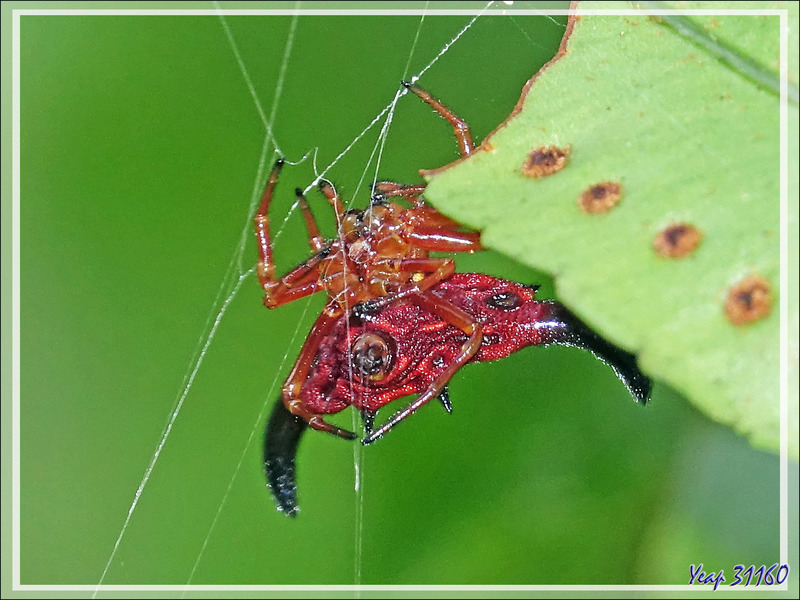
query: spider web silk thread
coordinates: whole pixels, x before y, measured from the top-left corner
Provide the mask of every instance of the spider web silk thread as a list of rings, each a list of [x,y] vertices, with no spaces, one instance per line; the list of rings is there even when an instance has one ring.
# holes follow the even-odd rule
[[[151,460],[146,469],[127,514],[122,528],[100,578],[91,598],[95,598],[115,556],[135,509],[169,435],[198,372],[217,329],[232,300],[248,274],[247,273],[239,277],[232,293],[225,300],[216,317],[201,349],[198,357],[190,373],[186,384],[172,412]]]
[[[235,41],[226,19],[218,2],[215,0],[213,4],[218,13],[222,26],[244,79],[255,105],[258,113],[268,133],[268,138],[274,143],[277,152],[278,148],[272,128],[273,121],[268,119],[259,101],[255,87],[251,79]],[[273,104],[273,114],[270,118],[274,118],[274,110],[277,104]],[[293,28],[289,36],[293,38]],[[279,93],[278,87],[275,94]]]
[[[363,182],[370,165],[377,154],[375,161],[375,175],[372,181],[377,181],[386,142],[398,100],[408,92],[404,89],[396,92],[392,100],[368,125],[334,160],[317,178],[308,188],[324,177],[325,173],[349,151],[384,115],[386,119],[370,156],[353,194],[346,206],[351,206]],[[364,495],[363,488],[363,472],[362,468],[364,459],[363,447],[359,444],[354,450],[354,486],[358,497],[356,510],[355,529],[354,578],[356,584],[360,586],[362,577],[363,521]],[[415,82],[440,59],[464,33],[472,27],[476,21],[494,2],[490,2],[468,22],[418,74],[411,78]],[[406,79],[407,75],[425,16],[423,11],[407,60],[402,79]],[[353,378],[352,365],[348,363],[348,372],[351,397],[353,393]],[[346,335],[349,340],[349,322],[346,322]],[[354,413],[351,418],[355,428],[357,418]]]
[[[313,161],[316,178],[303,190],[304,194],[317,185],[334,166],[386,115],[386,118],[372,152],[362,173],[353,195],[347,203],[348,208],[352,205],[377,152],[375,168],[376,178],[379,171],[383,152],[397,101],[406,94],[407,90],[398,90],[394,97],[340,153],[320,172],[316,165],[316,151],[313,151]],[[356,473],[356,483],[360,489],[358,506],[356,513],[356,548],[354,566],[354,579],[357,584],[361,583],[363,534],[363,485],[363,470],[359,467],[363,461],[362,446],[358,445],[354,452],[354,465]],[[208,534],[203,543],[202,554],[223,508],[250,444],[257,430],[262,426],[271,393],[277,382],[277,375],[270,387],[270,391],[256,421],[215,516]],[[416,81],[439,60],[494,2],[490,2],[484,9],[473,17],[411,81]],[[273,241],[280,237],[291,215],[298,206],[296,201],[290,208],[280,227],[272,237]],[[424,19],[423,15],[415,37],[403,75],[405,79]],[[299,325],[310,307],[308,303],[289,344],[299,335]],[[199,555],[187,584],[187,588],[201,559]],[[288,359],[287,351],[277,372],[281,372]],[[351,366],[348,365],[350,371],[349,376],[352,394],[353,379]],[[298,163],[307,159],[307,153]],[[245,69],[243,62],[240,62],[241,69]],[[249,218],[247,226],[249,231]],[[249,88],[253,89],[250,83]]]
[[[355,444],[353,448],[354,474],[354,490],[357,496],[357,500],[354,529],[354,583],[359,586],[362,581],[363,548],[364,484],[363,478],[365,457],[363,444]],[[353,195],[352,203],[363,182],[365,175],[378,147],[378,151],[375,166],[373,182],[378,181],[384,150],[397,102],[404,92],[398,89],[393,100],[377,143],[364,170]],[[403,80],[405,80],[418,42],[421,29],[429,3],[427,2],[420,19],[403,73]],[[352,364],[348,362],[350,392],[352,397],[354,392]],[[354,430],[357,426],[357,415],[352,412],[352,426]],[[349,320],[346,324],[348,340],[350,336],[349,329]],[[370,193],[374,193],[374,183]]]
[[[212,305],[216,307],[223,290],[229,288],[229,292],[219,307],[207,335],[198,342],[199,350],[195,354],[185,377],[183,386],[132,502],[108,560],[91,597],[96,597],[111,566],[143,492],[192,386],[222,320],[245,280],[255,271],[254,267],[242,272],[241,261],[253,214],[258,202],[259,183],[264,179],[264,169],[270,145],[274,147],[274,153],[282,154],[272,128],[289,56],[294,37],[299,11],[294,15],[288,35],[270,115],[266,116],[233,35],[218,2],[213,2],[219,13],[220,20],[240,70],[266,131],[247,221],[223,279],[217,297]],[[314,167],[317,176],[304,193],[313,187],[387,114],[387,119],[378,138],[371,157],[362,174],[359,187],[363,181],[376,150],[380,149],[374,171],[379,171],[383,150],[396,103],[407,92],[401,89],[395,96],[345,148],[320,172]],[[241,466],[248,447],[261,424],[269,401],[267,397],[242,453],[187,581],[187,589],[194,575]],[[491,1],[470,20],[411,81],[418,81],[473,25],[479,17],[496,2]],[[356,579],[361,582],[361,541],[363,537],[363,504],[360,505],[358,517]],[[279,238],[290,215],[297,207],[295,202],[278,230],[272,237],[273,241]],[[406,65],[406,72],[417,43],[424,13]],[[234,277],[232,289],[229,282],[236,271],[232,266],[238,263],[239,275]],[[300,319],[289,346],[299,334]],[[281,370],[288,358],[288,349],[281,362]],[[270,387],[271,393],[277,382],[277,375]],[[307,160],[308,152],[299,162]]]
[[[354,471],[354,487],[357,497],[355,525],[354,580],[355,584],[360,585],[362,576],[363,522],[364,495],[363,490],[363,479],[364,447],[360,444],[355,444],[353,449]],[[356,196],[363,183],[370,165],[375,158],[375,181],[380,167],[383,152],[391,123],[393,119],[395,106],[401,95],[398,89],[393,100],[375,146],[356,186],[353,196],[347,205],[351,206]],[[348,360],[348,378],[351,397],[354,393],[353,365]],[[345,323],[347,340],[350,338],[350,325],[348,319]],[[357,425],[357,415],[352,413],[353,430]]]
[[[96,598],[130,523],[133,514],[177,418],[181,410],[218,328],[229,306],[238,293],[243,283],[254,271],[254,267],[242,273],[241,260],[245,246],[246,236],[258,198],[259,182],[263,179],[267,153],[270,145],[274,146],[275,152],[279,152],[279,147],[272,128],[282,90],[286,69],[294,39],[298,17],[296,13],[292,19],[282,59],[280,71],[269,119],[265,115],[230,29],[222,13],[220,12],[219,17],[236,59],[266,130],[266,134],[260,157],[252,195],[247,223],[243,229],[239,242],[229,263],[216,297],[212,305],[219,307],[210,328],[204,339],[199,342],[200,350],[195,352],[181,390],[152,458],[135,493],[133,500],[100,578],[91,597]],[[238,263],[239,273],[231,289],[229,282],[234,272],[234,263]],[[220,306],[218,301],[226,288],[230,290]],[[211,534],[210,530],[201,548],[201,556]],[[200,560],[199,556],[190,574],[190,581]],[[221,7],[215,2],[216,10],[221,11]],[[216,523],[216,515],[212,525]]]
[[[265,124],[267,132],[255,180],[248,217],[237,248],[239,270],[242,271],[241,261],[243,256],[247,237],[250,232],[250,226],[257,204],[261,181],[263,180],[265,161],[270,141],[275,146],[275,152],[279,153],[278,144],[274,137],[272,127],[274,123],[292,48],[300,12],[293,14],[285,45],[269,118]],[[240,470],[255,433],[265,417],[265,409],[268,403],[264,403],[248,438],[212,521],[202,543],[201,548],[186,582],[181,597],[184,597],[198,568],[233,486],[236,476]],[[237,52],[235,42],[222,14],[220,18],[235,54],[242,69],[243,76],[249,82],[244,64]],[[282,359],[267,393],[267,398],[272,397],[280,374],[283,370],[288,357],[287,352]],[[309,309],[310,302],[307,302],[305,308],[291,337],[290,346],[299,335],[300,325]],[[242,279],[254,272],[255,266],[242,275]],[[235,289],[229,297],[231,301],[239,289]],[[255,103],[259,104],[257,97],[251,87]],[[215,6],[219,9],[219,5],[215,1]]]
[[[309,152],[296,162],[286,161],[292,164],[300,164],[308,158],[309,154],[313,154],[313,171],[316,175],[315,179],[303,190],[304,195],[317,185],[336,164],[386,115],[386,120],[353,195],[346,205],[351,207],[355,199],[377,150],[378,154],[375,167],[375,180],[377,180],[383,152],[397,101],[408,92],[404,89],[398,91],[392,101],[384,107],[356,137],[320,172],[316,163],[317,153],[316,148]],[[360,494],[356,515],[356,544],[354,580],[356,584],[361,584],[361,551],[363,544],[363,471],[361,467],[363,463],[363,447],[359,444],[354,449],[354,460],[356,491]],[[230,492],[235,478],[243,463],[244,458],[256,431],[262,427],[271,394],[277,382],[277,375],[271,385],[269,394],[256,421],[215,516],[208,535],[204,541],[202,553],[205,548]],[[495,2],[491,1],[470,20],[411,81],[418,81],[474,24]],[[423,12],[409,55],[403,76],[405,80],[425,17]],[[295,202],[291,206],[279,228],[272,237],[274,241],[280,237],[292,213],[298,208],[299,204]],[[290,346],[299,334],[299,328],[310,307],[311,302],[307,303],[289,344]],[[278,372],[281,372],[289,357],[288,351],[282,359]],[[198,556],[189,579],[190,582],[202,556]],[[255,201],[244,233],[249,234],[249,225],[255,205]],[[274,105],[269,121],[274,123]],[[351,394],[353,382],[351,364],[350,369]],[[357,416],[353,413],[353,423],[357,425]],[[282,72],[287,64],[282,63]],[[244,71],[243,62],[239,63]],[[276,151],[279,145],[275,141]],[[360,598],[360,589],[356,593]],[[254,100],[257,101],[254,90]]]

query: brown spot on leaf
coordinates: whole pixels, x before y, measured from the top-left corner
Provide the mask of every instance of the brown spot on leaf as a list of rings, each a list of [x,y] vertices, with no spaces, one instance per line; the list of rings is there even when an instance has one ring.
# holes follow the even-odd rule
[[[770,312],[772,304],[772,297],[769,283],[761,275],[749,275],[730,288],[725,305],[725,313],[728,319],[735,325],[740,325],[752,322],[766,317]]]
[[[565,167],[571,150],[570,145],[563,148],[547,145],[535,149],[529,153],[521,168],[521,173],[527,177],[536,178],[545,177],[556,173]]]
[[[670,225],[656,235],[653,241],[653,246],[657,254],[663,257],[674,258],[681,258],[687,255],[696,249],[702,239],[702,234],[697,228],[690,224],[682,223],[677,223]]]
[[[586,213],[599,213],[608,211],[618,203],[621,198],[621,185],[616,182],[605,181],[594,185],[583,192],[578,199],[578,203],[582,211]]]

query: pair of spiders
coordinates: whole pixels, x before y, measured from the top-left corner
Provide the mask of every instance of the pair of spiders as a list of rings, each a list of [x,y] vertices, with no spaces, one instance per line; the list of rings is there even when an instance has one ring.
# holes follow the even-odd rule
[[[300,437],[308,427],[353,440],[357,435],[327,422],[324,417],[354,405],[364,418],[364,444],[371,444],[434,398],[451,410],[447,384],[464,363],[502,358],[528,345],[553,343],[586,348],[611,366],[635,398],[644,404],[650,394],[650,380],[639,371],[633,356],[600,338],[560,304],[535,300],[535,288],[480,274],[455,274],[453,258],[431,257],[430,252],[473,252],[481,249],[480,233],[467,230],[423,201],[424,185],[405,185],[386,181],[375,184],[370,204],[365,210],[345,210],[334,187],[323,181],[319,189],[330,202],[337,220],[337,238],[323,240],[301,189],[295,192],[306,223],[312,256],[282,277],[275,277],[268,213],[283,164],[279,159],[273,167],[254,220],[259,259],[256,273],[265,293],[264,304],[271,309],[317,292],[326,291],[329,300],[309,332],[266,427],[265,466],[268,482],[281,510],[290,516],[297,513],[294,461]],[[452,125],[462,158],[476,150],[467,124],[428,92],[413,83],[402,82],[407,90],[417,95]],[[378,427],[373,427],[377,411],[392,400],[414,394],[420,395]]]

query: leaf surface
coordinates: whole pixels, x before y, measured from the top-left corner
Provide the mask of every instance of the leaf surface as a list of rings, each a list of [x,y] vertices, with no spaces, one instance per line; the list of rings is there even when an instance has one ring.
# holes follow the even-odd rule
[[[629,3],[585,3],[580,10],[620,8],[628,15],[588,14],[572,17],[559,56],[537,74],[526,89],[515,113],[485,140],[480,151],[450,168],[429,174],[428,199],[456,219],[482,230],[485,245],[554,275],[560,299],[611,340],[638,354],[642,370],[679,390],[708,416],[745,434],[754,445],[778,451],[779,444],[780,352],[780,120],[777,78],[780,16],[728,15],[694,16],[677,21],[637,13]],[[546,152],[554,147],[567,154],[564,168],[550,175],[530,178],[521,168],[533,151]],[[598,185],[619,189],[619,202],[604,212],[587,212],[580,207],[580,196],[599,197]],[[748,309],[761,293],[769,306],[754,320],[740,324],[726,310],[727,301]],[[687,242],[689,250],[681,257],[659,255],[656,238],[679,225],[661,244],[669,249]],[[797,413],[795,392],[789,425],[790,455],[797,458]],[[767,291],[742,294],[735,286],[755,280]],[[797,324],[797,294],[789,298],[790,322]],[[700,237],[695,247],[681,236],[688,226]],[[789,191],[790,205],[797,207],[796,177]],[[790,360],[790,381],[797,381],[797,359]],[[797,104],[789,102],[790,121],[796,122]]]

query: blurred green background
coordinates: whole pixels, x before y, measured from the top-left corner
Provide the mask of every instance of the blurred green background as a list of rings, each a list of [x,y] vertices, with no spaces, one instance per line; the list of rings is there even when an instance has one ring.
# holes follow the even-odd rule
[[[735,563],[770,565],[779,561],[778,457],[754,450],[732,432],[707,420],[670,389],[657,383],[650,406],[636,406],[608,368],[575,348],[530,348],[497,363],[466,366],[451,383],[452,416],[431,404],[382,441],[365,449],[327,435],[307,434],[298,456],[301,515],[292,521],[277,513],[264,484],[261,461],[263,421],[324,298],[320,296],[271,311],[262,308],[260,287],[251,275],[233,299],[210,345],[104,580],[108,584],[687,584],[691,563],[731,573]],[[219,16],[175,16],[22,16],[21,21],[21,320],[21,583],[26,584],[97,584],[138,487],[232,280],[257,260],[248,220],[266,131]],[[318,171],[330,164],[393,98],[400,80],[419,73],[470,20],[472,16],[285,16],[227,16],[227,25],[264,112],[269,116],[282,66],[286,68],[273,129],[281,152],[293,162],[315,149]],[[524,83],[557,50],[566,16],[482,16],[419,81],[469,122],[479,140],[510,112]],[[421,181],[417,172],[457,158],[451,130],[416,98],[406,96],[398,103],[378,176],[411,183]],[[379,132],[379,122],[326,175],[347,199],[362,207],[376,167],[366,167]],[[551,279],[491,252],[456,258],[459,268],[543,285],[542,297],[554,297]],[[294,200],[293,190],[314,180],[311,158],[285,170],[271,217],[277,230]],[[293,213],[275,245],[280,269],[287,269],[308,255],[301,217]],[[333,231],[325,200],[313,191],[308,195],[326,233]],[[797,488],[797,466],[790,465],[790,487]],[[283,58],[291,30],[295,32],[288,60]],[[354,491],[356,463],[361,473],[360,491]],[[502,197],[485,199],[502,212]]]

